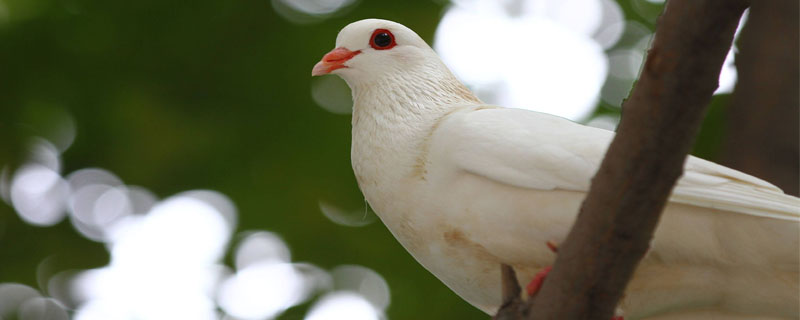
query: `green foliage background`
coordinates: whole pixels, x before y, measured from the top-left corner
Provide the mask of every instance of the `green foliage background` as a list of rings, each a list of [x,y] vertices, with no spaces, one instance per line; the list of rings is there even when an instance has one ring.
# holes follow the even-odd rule
[[[387,314],[392,319],[485,319],[489,318],[460,299],[411,258],[380,222],[357,229],[334,224],[319,213],[318,200],[354,210],[365,204],[350,168],[350,116],[332,114],[315,105],[310,96],[310,69],[333,45],[338,29],[350,22],[372,16],[403,22],[430,42],[446,1],[361,1],[352,10],[319,23],[298,26],[276,14],[268,0],[221,1],[217,0],[176,1],[164,0],[115,1],[71,0],[4,0],[8,14],[0,16],[0,164],[18,163],[31,136],[52,136],[54,120],[69,112],[77,123],[77,139],[63,155],[63,173],[87,167],[106,168],[129,184],[144,186],[162,198],[185,190],[205,188],[220,191],[230,197],[239,208],[239,230],[265,229],[279,233],[291,247],[294,261],[306,261],[327,268],[342,264],[360,264],[378,271],[388,282],[393,298]],[[22,222],[10,206],[2,202],[0,206],[0,282],[20,282],[37,288],[37,265],[51,255],[55,270],[96,268],[109,263],[106,248],[79,235],[66,220],[54,227],[35,227]],[[698,145],[701,155],[712,156],[721,131],[721,107],[715,106]],[[653,28],[654,18],[633,14],[630,1],[620,0],[627,17]],[[307,304],[292,309],[280,319],[301,319]],[[615,107],[598,106],[597,113],[619,113]],[[661,6],[649,4],[651,12],[659,13]]]

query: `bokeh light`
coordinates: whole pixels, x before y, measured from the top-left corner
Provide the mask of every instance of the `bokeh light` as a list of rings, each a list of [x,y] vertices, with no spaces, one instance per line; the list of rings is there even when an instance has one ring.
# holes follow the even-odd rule
[[[268,232],[251,232],[245,234],[237,247],[234,258],[236,267],[238,271],[223,282],[217,297],[219,304],[226,313],[240,319],[267,319],[272,318],[289,308],[307,299],[314,287],[297,268],[290,263],[291,255],[288,247],[278,235]]]
[[[41,296],[38,291],[26,285],[15,283],[0,283],[0,318],[10,318],[16,314],[19,307],[25,302],[31,299],[36,298]]]
[[[30,113],[37,116],[29,116],[25,119],[29,128],[43,141],[56,148],[58,154],[62,153],[72,145],[77,134],[76,124],[74,119],[70,113],[62,106],[44,103],[31,103],[25,106],[27,110],[35,110]],[[62,2],[67,4],[66,0]]]
[[[741,18],[734,36],[733,44],[727,54],[721,70],[719,81],[719,86],[715,92],[717,94],[732,93],[735,86],[738,75],[735,64],[735,56],[738,50],[737,45],[739,35],[743,27],[746,23],[749,15],[749,9],[746,9]]]
[[[112,172],[99,168],[79,169],[62,178],[59,172],[61,166],[60,151],[45,139],[38,139],[30,147],[30,159],[9,177],[9,169],[4,169],[1,178],[4,191],[20,216],[28,223],[41,226],[53,225],[67,215],[78,233],[89,239],[106,243],[111,259],[107,266],[95,269],[54,272],[51,258],[43,260],[36,272],[40,285],[47,288],[48,296],[22,284],[0,284],[0,318],[15,314],[21,319],[68,319],[67,306],[74,310],[73,318],[80,320],[109,319],[270,319],[311,298],[318,292],[332,292],[324,302],[315,304],[316,318],[345,310],[372,317],[381,315],[390,303],[388,284],[379,274],[365,267],[352,265],[338,267],[330,273],[312,264],[292,262],[289,247],[277,234],[258,230],[242,232],[236,247],[233,270],[222,263],[222,259],[234,234],[238,217],[236,206],[227,196],[213,190],[196,190],[183,192],[162,200],[145,188],[127,185]],[[338,213],[343,223],[361,225],[374,221],[374,215],[364,216],[364,210],[359,210],[358,219],[351,213]]]
[[[10,199],[15,209],[23,220],[31,224],[43,226],[53,225],[62,220],[65,215],[64,209],[66,198],[69,193],[69,187],[57,172],[41,164],[28,164],[17,170],[11,183],[10,190]]]
[[[624,13],[618,4],[612,0],[604,0],[600,2],[602,11],[600,25],[592,36],[592,38],[596,41],[606,50],[610,49],[617,44],[624,31],[626,24]]]
[[[42,165],[57,173],[61,172],[60,150],[52,143],[45,139],[41,138],[33,138],[30,144],[30,152],[28,162]]]
[[[87,238],[97,241],[105,241],[107,236],[107,229],[111,227],[113,223],[124,216],[132,214],[132,205],[127,196],[126,190],[121,180],[113,174],[105,170],[96,168],[77,170],[66,177],[72,191],[69,197],[68,206],[71,222],[76,229]],[[102,196],[106,198],[101,201]]]
[[[621,107],[623,100],[628,97],[634,83],[637,78],[646,52],[649,47],[652,36],[652,32],[646,27],[640,23],[633,21],[628,21],[616,47],[607,52],[609,67],[609,74],[601,90],[601,100],[608,105],[615,107]]]
[[[291,261],[291,254],[285,242],[277,235],[273,233],[264,231],[257,231],[242,234],[244,237],[239,244],[236,250],[234,258],[234,262],[237,269],[243,269],[252,264],[262,261],[270,261],[278,263],[287,263]]]
[[[227,227],[227,233],[232,234],[235,230],[238,220],[238,213],[235,205],[232,200],[223,194],[212,190],[193,190],[180,193],[176,196],[184,197],[197,200],[213,208],[215,211],[225,222],[223,226]]]
[[[446,64],[487,103],[508,107],[522,108],[555,114],[575,120],[583,119],[594,109],[607,72],[607,62],[603,49],[614,45],[623,29],[624,21],[616,2],[599,0],[543,1],[526,0],[522,1],[501,1],[461,0],[454,2],[444,15],[436,32],[434,46]]]
[[[75,285],[78,295],[86,298],[77,311],[76,319],[99,319],[108,318],[108,312],[126,319],[172,319],[185,317],[195,319],[213,319],[217,317],[213,295],[214,289],[225,269],[219,262],[224,253],[224,249],[230,236],[226,221],[214,207],[194,198],[179,195],[167,199],[155,205],[147,215],[126,217],[109,230],[111,261],[108,267],[87,271],[77,276]]]
[[[335,287],[341,290],[349,291],[358,293],[370,302],[376,309],[381,311],[386,309],[390,303],[390,293],[388,285],[384,278],[376,272],[366,267],[355,265],[344,265],[334,268],[331,272],[335,282]]]
[[[223,282],[219,294],[218,302],[225,312],[235,317],[243,319],[269,319],[274,317],[289,308],[307,299],[313,287],[306,283],[304,275],[288,263],[265,260],[250,265],[239,271],[234,275]]]
[[[384,318],[370,302],[360,295],[352,292],[344,291],[335,291],[324,296],[314,304],[304,320],[333,320],[338,319],[361,320],[378,320]]]
[[[59,301],[54,299],[42,296],[37,290],[22,284],[12,283],[0,283],[0,319],[40,320],[65,320],[69,319],[66,307]]]
[[[63,305],[55,299],[42,297],[37,297],[26,300],[19,308],[18,315],[20,320],[69,320],[69,315]]]
[[[302,24],[318,22],[331,17],[353,7],[357,0],[271,0],[272,6],[276,12],[286,19],[294,23]]]
[[[317,77],[312,80],[311,93],[313,100],[322,108],[332,113],[339,114],[348,114],[352,113],[353,103],[350,90],[345,81],[338,77]]]

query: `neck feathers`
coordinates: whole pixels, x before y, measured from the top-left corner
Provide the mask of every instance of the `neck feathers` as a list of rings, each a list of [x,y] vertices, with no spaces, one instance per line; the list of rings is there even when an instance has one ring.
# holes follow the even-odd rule
[[[376,114],[385,114],[390,117],[395,116],[402,118],[420,119],[420,117],[435,116],[446,112],[455,106],[478,104],[483,103],[475,96],[440,62],[436,60],[416,67],[411,70],[399,70],[368,83],[361,83],[352,87],[354,104],[354,115],[364,112]]]

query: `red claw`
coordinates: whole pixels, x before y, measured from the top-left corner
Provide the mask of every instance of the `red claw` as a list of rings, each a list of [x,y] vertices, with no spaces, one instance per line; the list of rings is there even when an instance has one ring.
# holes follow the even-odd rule
[[[526,291],[529,297],[535,296],[541,288],[542,285],[548,273],[552,270],[552,266],[547,266],[537,273],[531,281],[526,287]],[[549,249],[555,253],[559,252],[558,251],[558,246],[552,241],[547,241],[546,244]],[[615,316],[610,319],[613,320],[624,320],[624,316]]]
[[[542,285],[548,273],[552,270],[552,266],[547,266],[537,273],[531,281],[526,287],[526,289],[528,296],[532,297],[538,292]],[[556,243],[552,241],[547,241],[546,244],[547,246],[552,252],[557,253],[558,247]]]
[[[548,273],[552,270],[552,266],[547,266],[536,274],[529,284],[526,287],[526,291],[528,296],[532,297],[538,292],[542,285]]]
[[[557,244],[556,244],[552,241],[547,241],[546,244],[549,249],[553,252],[556,253],[558,252],[558,248]]]

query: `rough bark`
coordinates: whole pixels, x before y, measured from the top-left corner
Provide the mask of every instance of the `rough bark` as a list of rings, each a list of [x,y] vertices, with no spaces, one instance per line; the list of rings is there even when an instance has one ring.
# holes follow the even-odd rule
[[[720,163],[771,182],[789,194],[800,195],[800,97],[799,34],[798,16],[800,11],[800,3],[795,0],[761,0],[753,3],[746,23],[739,37],[736,63],[738,79],[731,102],[726,112],[728,118],[725,148]]]
[[[655,36],[639,79],[630,97],[623,105],[623,114],[619,128],[593,181],[590,191],[581,208],[577,220],[564,243],[560,244],[557,259],[540,292],[528,302],[525,319],[610,319],[638,263],[647,251],[655,229],[672,188],[682,172],[684,163],[712,95],[718,84],[719,73],[739,20],[748,3],[743,0],[669,0],[658,23]]]

